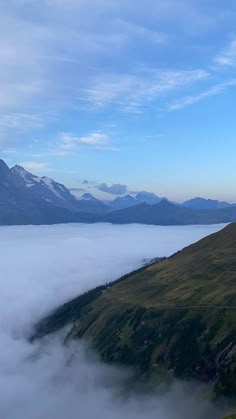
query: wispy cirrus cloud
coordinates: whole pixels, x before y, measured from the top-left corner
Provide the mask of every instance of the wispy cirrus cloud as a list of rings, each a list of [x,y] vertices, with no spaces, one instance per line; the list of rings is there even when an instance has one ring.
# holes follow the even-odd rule
[[[6,154],[4,155],[9,155],[16,154],[17,152],[16,148],[7,148],[2,150],[1,149],[1,153]]]
[[[99,128],[114,117],[119,124],[129,116],[130,130],[134,128],[132,118],[136,120],[152,112],[154,116],[163,112],[166,102],[172,102],[175,108],[183,108],[215,94],[211,88],[214,78],[211,53],[212,41],[211,35],[219,24],[219,32],[223,27],[234,6],[211,5],[211,1],[185,0],[148,0],[144,3],[131,0],[123,2],[116,0],[109,1],[99,0],[45,0],[41,1],[27,0],[9,0],[0,4],[0,143],[6,148],[22,148],[28,155],[29,160],[33,159],[29,145],[36,130],[40,141],[34,151],[46,155],[50,158],[68,156],[79,151],[79,146],[106,151],[118,151],[119,147],[110,140],[116,137],[107,130],[100,132]],[[233,62],[235,44],[233,43],[219,55],[217,67],[225,67]],[[84,136],[74,135],[79,119],[83,119],[86,127],[92,112],[95,122],[90,134]],[[56,136],[58,132],[63,132],[59,145]],[[194,97],[192,91],[205,91]],[[50,134],[55,141],[49,145]],[[206,52],[202,59],[202,50]],[[225,90],[217,88],[219,93]],[[222,17],[222,10],[226,11]],[[127,143],[131,141],[127,136]]]
[[[205,99],[209,97],[217,95],[222,93],[229,88],[232,87],[236,86],[236,79],[234,79],[221,83],[217,84],[200,93],[196,95],[188,96],[182,98],[168,105],[167,110],[169,111],[173,111],[182,109],[188,106],[192,105]]]
[[[206,70],[200,69],[190,71],[180,70],[173,71],[169,70],[164,70],[149,68],[141,68],[132,74],[104,74],[96,79],[90,87],[84,91],[84,101],[88,103],[92,108],[103,108],[107,106],[116,106],[126,112],[131,113],[137,113],[142,112],[143,107],[147,106],[150,102],[182,87],[190,86],[195,83],[199,82],[208,78],[209,74]]]
[[[126,8],[122,11],[117,1],[108,3],[101,0],[81,1],[68,1],[63,3],[59,0],[45,0],[42,4],[33,0],[25,1],[10,0],[6,3],[1,3],[0,10],[0,86],[1,91],[0,108],[16,111],[29,106],[38,108],[47,107],[67,107],[71,96],[71,89],[79,91],[88,82],[87,77],[88,73],[93,74],[98,61],[102,59],[104,63],[108,58],[113,57],[121,61],[124,53],[132,50],[137,41],[161,46],[166,40],[166,35],[132,19]]]
[[[7,111],[9,112],[2,112],[0,116],[0,145],[8,150],[17,150],[20,152],[29,150],[32,146],[32,139],[23,147],[18,148],[21,143],[18,137],[24,136],[27,133],[34,132],[44,128],[47,124],[53,117],[49,115],[45,114],[31,113],[13,112]]]
[[[132,22],[132,21],[121,19],[116,19],[116,23],[117,27],[123,33],[126,40],[126,43],[130,43],[134,39],[140,42],[145,43],[150,43],[154,45],[158,45],[163,46],[168,43],[169,39],[167,33],[157,31],[153,29],[151,29],[144,25]]]
[[[47,116],[38,114],[30,113],[11,112],[13,113],[2,113],[0,117],[0,127],[1,129],[5,129],[18,130],[18,132],[23,132],[30,129],[43,127],[47,119]]]
[[[61,150],[54,147],[55,148],[47,148],[43,151],[35,153],[32,153],[30,156],[37,159],[37,158],[60,157],[64,158],[64,157],[72,155],[74,153],[70,150]]]
[[[85,145],[95,147],[97,147],[109,145],[110,141],[109,137],[105,134],[98,132],[95,132],[91,133],[86,136],[76,136],[70,133],[62,133],[59,135],[60,143],[60,147],[63,149],[73,149],[80,145]]]
[[[233,39],[227,47],[215,57],[215,63],[222,67],[225,66],[231,67],[232,66],[236,66],[236,39]]]
[[[97,98],[97,104],[109,100],[109,91],[104,92],[105,97],[101,98],[100,88],[104,81],[98,80],[101,70],[107,75],[112,66],[108,63],[114,62],[106,88],[112,87],[111,97],[117,96],[116,89],[121,87],[120,97],[126,94],[128,86],[141,89],[143,95],[151,93],[144,73],[136,75],[134,69],[141,63],[153,67],[153,59],[145,61],[145,52],[154,48],[158,58],[159,52],[174,42],[169,35],[168,23],[175,21],[180,27],[184,22],[198,30],[212,26],[212,22],[217,21],[217,12],[212,16],[195,2],[170,0],[153,1],[149,0],[144,4],[136,5],[134,14],[133,2],[129,0],[123,5],[118,1],[106,2],[102,0],[76,1],[46,0],[42,3],[31,0],[25,1],[10,0],[0,5],[0,86],[1,92],[0,107],[16,111],[28,107],[42,110],[42,108],[62,110],[81,105],[80,98],[88,101],[93,97]],[[125,109],[137,109],[137,98],[131,98]],[[168,70],[166,76],[161,70],[159,78],[169,77]],[[150,83],[156,83],[154,75]],[[165,67],[170,68],[167,60]],[[155,26],[152,22],[155,15]]]

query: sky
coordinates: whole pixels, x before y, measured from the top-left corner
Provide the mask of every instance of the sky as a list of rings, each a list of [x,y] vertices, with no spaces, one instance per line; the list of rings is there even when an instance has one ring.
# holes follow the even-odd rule
[[[199,196],[236,202],[234,182],[236,171],[235,159],[236,151],[235,99],[236,93],[236,0],[148,0],[144,1],[126,0],[10,0],[0,2],[0,155],[10,166],[19,163],[34,174],[50,176],[72,188],[82,188],[84,180],[93,184],[122,185],[133,191],[147,190],[176,201],[180,201]]]
[[[1,281],[0,306],[0,405],[1,419],[71,419],[100,417],[104,419],[119,419],[123,417],[127,419],[181,419],[186,416],[195,419],[216,419],[222,415],[206,402],[201,394],[201,399],[196,399],[196,391],[192,393],[192,387],[189,380],[187,384],[179,383],[166,394],[157,391],[153,394],[127,395],[127,379],[133,372],[105,365],[80,341],[71,346],[62,345],[67,331],[39,342],[29,343],[28,337],[32,332],[34,324],[54,308],[68,300],[96,286],[116,279],[128,272],[144,264],[144,259],[170,255],[185,246],[221,229],[224,225],[198,226],[154,226],[134,225],[118,226],[98,223],[94,225],[82,224],[75,224],[44,226],[26,226],[0,227]]]

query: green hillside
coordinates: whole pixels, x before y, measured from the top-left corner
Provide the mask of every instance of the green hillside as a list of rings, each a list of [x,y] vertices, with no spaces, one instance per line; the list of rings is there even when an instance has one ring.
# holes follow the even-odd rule
[[[57,329],[68,323],[74,323],[67,339],[86,337],[91,338],[92,343],[104,361],[132,365],[143,375],[147,376],[152,382],[158,382],[163,375],[168,378],[196,379],[208,384],[209,389],[214,397],[225,396],[235,398],[236,392],[236,224],[231,224],[218,233],[212,235],[188,247],[175,255],[136,272],[110,286],[98,288],[62,306],[39,324],[36,330],[36,337]]]

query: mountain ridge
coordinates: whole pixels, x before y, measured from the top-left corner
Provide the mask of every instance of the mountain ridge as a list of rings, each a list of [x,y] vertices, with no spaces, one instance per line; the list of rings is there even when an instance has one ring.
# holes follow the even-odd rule
[[[220,201],[211,199],[207,199],[199,197],[195,197],[197,198],[194,198],[184,202],[182,205],[185,207],[198,210],[217,209],[230,207],[232,205],[225,201]]]
[[[177,206],[164,199],[160,203],[153,205],[149,205],[145,203],[111,212],[102,219],[105,221],[116,224],[137,223],[159,225],[177,225],[200,224],[213,224],[233,222],[236,221],[236,207],[234,206],[212,210],[195,210],[181,206]]]
[[[90,202],[86,200],[79,200],[63,185],[46,176],[40,177],[32,174],[19,165],[16,165],[10,169],[3,160],[0,159],[0,225],[33,224],[46,224],[76,222],[93,222],[98,218],[100,213],[105,213],[104,209],[105,205],[99,202]]]
[[[16,165],[10,169],[3,160],[0,160],[0,225],[35,224],[49,224],[79,222],[110,222],[116,224],[137,223],[153,225],[175,225],[227,223],[236,221],[236,206],[227,203],[199,198],[193,199],[190,207],[194,201],[199,206],[199,199],[203,208],[210,204],[211,209],[190,208],[187,206],[174,203],[165,198],[160,198],[155,194],[147,192],[136,193],[136,197],[129,195],[115,199],[111,204],[102,202],[89,193],[85,193],[80,199],[76,197],[63,185],[46,176],[39,177],[30,173],[20,166]]]
[[[48,325],[55,326],[54,331],[67,324],[73,323],[66,340],[84,337],[91,339],[92,344],[104,361],[108,362],[131,365],[152,381],[158,380],[165,370],[165,377],[200,381],[206,385],[213,398],[226,397],[236,398],[236,337],[235,333],[236,321],[236,222],[188,247],[174,255],[128,275],[115,283],[95,289],[62,306],[37,325],[35,337],[39,337],[51,331]]]

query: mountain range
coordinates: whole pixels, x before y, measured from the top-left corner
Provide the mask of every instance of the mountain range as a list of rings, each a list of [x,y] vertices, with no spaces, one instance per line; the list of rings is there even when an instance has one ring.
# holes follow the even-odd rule
[[[179,206],[195,210],[209,210],[227,208],[236,204],[229,204],[228,202],[209,199],[198,197],[186,201],[181,204],[171,201],[166,198],[159,197],[153,193],[143,191],[138,193],[134,196],[130,195],[126,195],[122,197],[118,197],[109,203],[113,210],[117,210],[124,209],[144,203],[150,205],[154,205],[159,203],[162,201],[166,201],[177,206]]]
[[[106,212],[106,205],[95,199],[85,199],[79,200],[63,185],[46,176],[40,177],[31,174],[22,167],[17,165],[10,169],[3,160],[0,160],[0,225],[27,224],[46,224],[66,222],[87,222],[94,221],[94,217],[90,217],[92,212],[98,215]]]
[[[138,193],[134,196],[130,195],[126,195],[122,197],[118,197],[109,203],[110,207],[114,210],[124,209],[144,203],[151,205],[153,205],[159,203],[164,199],[167,199],[165,198],[161,198],[154,194],[149,192],[144,191]]]
[[[165,198],[161,198],[153,193],[143,191],[135,194],[135,196],[129,195],[119,197],[111,201],[103,202],[87,192],[80,198],[75,197],[68,188],[46,176],[40,177],[33,175],[19,165],[9,168],[4,161],[0,159],[0,225],[29,224],[47,224],[73,222],[108,222],[121,224],[128,223],[138,223],[164,225],[199,224],[226,223],[236,221],[236,205],[225,202],[201,198],[195,198],[180,204],[174,203]]]
[[[62,305],[37,324],[31,339],[36,339],[67,326],[71,328],[65,341],[76,340],[85,337],[89,339],[104,361],[133,367],[150,382],[156,384],[161,380],[167,381],[177,378],[185,380],[196,380],[202,382],[206,392],[205,396],[210,394],[214,398],[228,397],[236,400],[236,336],[235,332],[236,322],[235,312],[236,308],[236,222],[222,230],[203,239],[168,258],[160,259],[151,264],[123,277],[116,281],[96,288]]]

